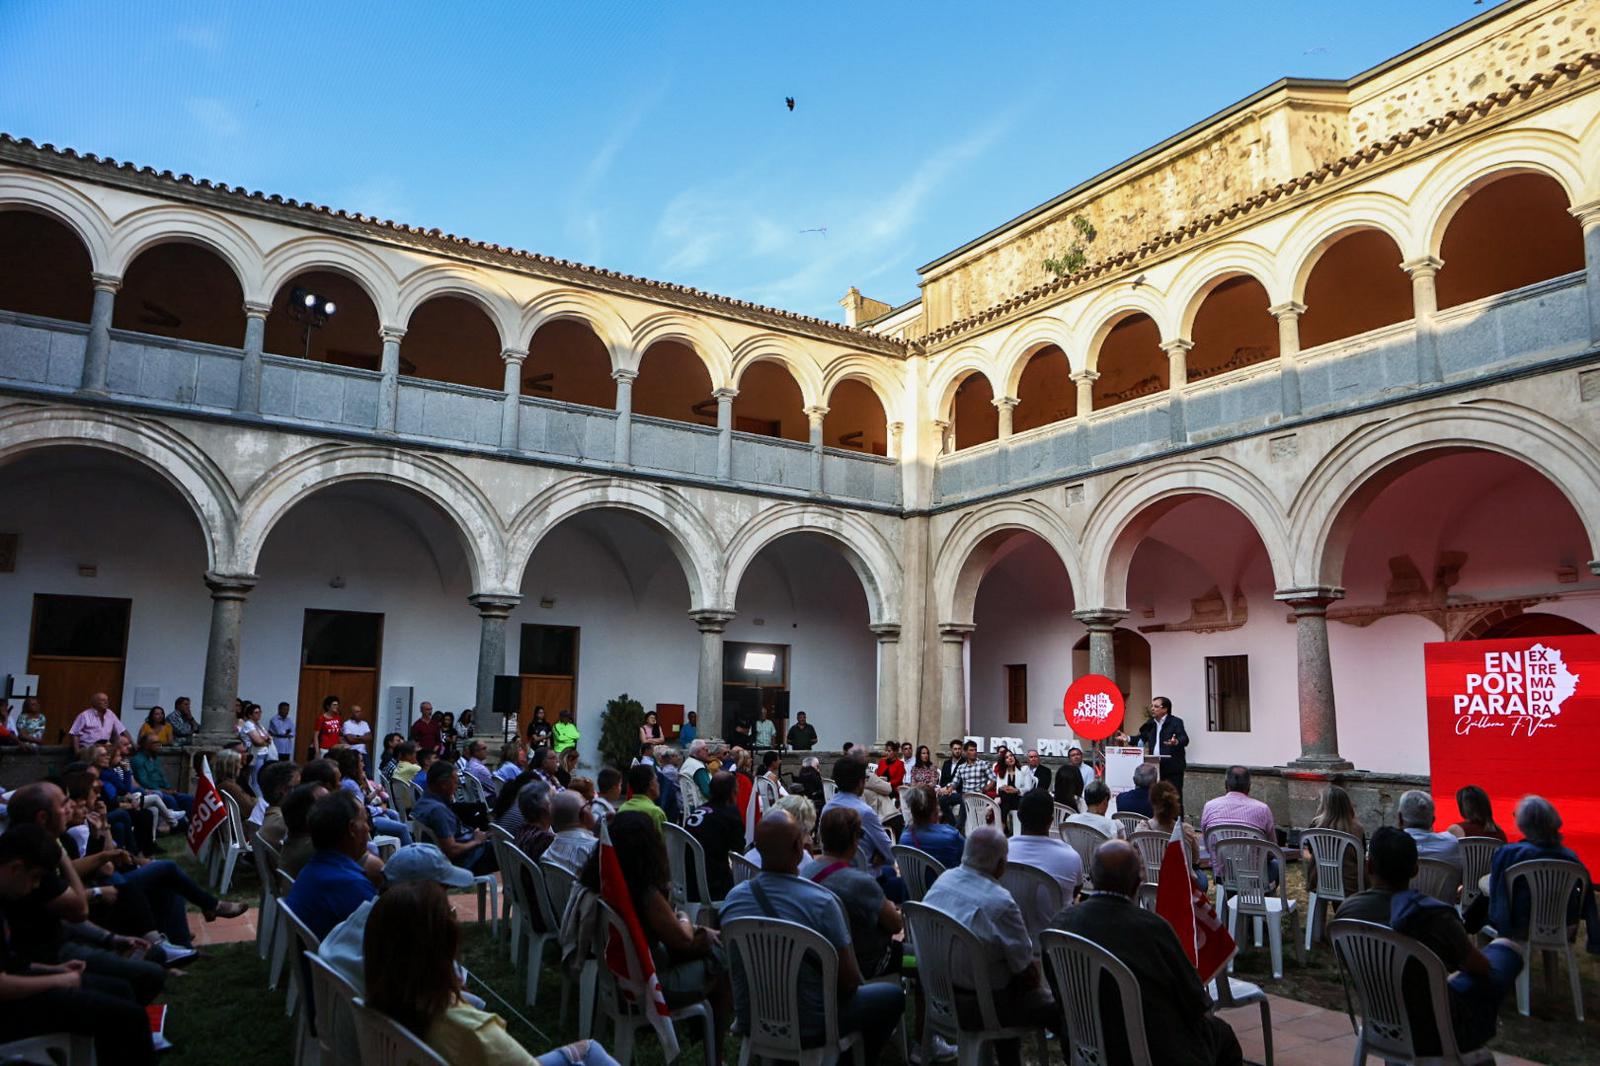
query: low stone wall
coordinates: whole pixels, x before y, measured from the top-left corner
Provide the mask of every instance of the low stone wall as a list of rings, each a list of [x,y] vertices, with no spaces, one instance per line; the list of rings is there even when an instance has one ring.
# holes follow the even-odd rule
[[[39,746],[29,753],[14,747],[0,747],[0,787],[10,790],[31,782],[37,781],[58,773],[73,760],[72,750],[66,746]],[[189,769],[189,750],[178,748],[164,750],[161,757],[164,773],[178,791],[185,791],[191,775]]]

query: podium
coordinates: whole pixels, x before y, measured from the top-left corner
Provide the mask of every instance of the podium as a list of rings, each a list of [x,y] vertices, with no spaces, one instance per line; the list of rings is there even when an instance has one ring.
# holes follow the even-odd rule
[[[1170,756],[1147,754],[1141,746],[1109,747],[1104,749],[1105,775],[1104,780],[1114,797],[1124,791],[1131,790],[1134,786],[1133,775],[1137,767],[1147,762],[1159,766],[1159,760]]]

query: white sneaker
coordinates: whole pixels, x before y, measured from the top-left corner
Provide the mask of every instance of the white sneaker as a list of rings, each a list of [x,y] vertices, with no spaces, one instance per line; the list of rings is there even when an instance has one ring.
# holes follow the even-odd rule
[[[935,1034],[933,1040],[933,1058],[937,1061],[947,1061],[956,1059],[958,1055],[958,1050],[956,1046],[947,1042],[940,1036]]]

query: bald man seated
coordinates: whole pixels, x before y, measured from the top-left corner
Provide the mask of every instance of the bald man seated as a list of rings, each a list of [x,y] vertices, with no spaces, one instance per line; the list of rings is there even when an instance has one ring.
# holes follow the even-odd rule
[[[1152,1061],[1173,1066],[1236,1066],[1244,1061],[1239,1043],[1229,1024],[1207,1013],[1209,1002],[1198,976],[1169,924],[1155,913],[1141,909],[1133,902],[1145,873],[1138,850],[1124,841],[1109,841],[1099,846],[1092,857],[1090,879],[1096,890],[1080,903],[1065,907],[1050,920],[1049,927],[1077,934],[1103,947],[1129,967],[1139,985],[1142,998],[1146,1040]],[[1131,1062],[1120,1007],[1114,995],[1102,998],[1102,1024],[1107,1035],[1109,1066],[1126,1066]]]
[[[786,811],[775,810],[764,816],[755,829],[755,845],[762,859],[762,869],[752,878],[732,887],[718,913],[723,925],[740,918],[774,918],[795,922],[817,932],[835,947],[839,956],[836,984],[839,1033],[859,1031],[865,1041],[867,1061],[875,1061],[904,1011],[906,997],[897,983],[864,984],[853,948],[848,923],[837,897],[823,886],[797,875],[801,864],[808,857],[804,848],[804,830]],[[807,1047],[820,1047],[824,1037],[822,1017],[825,993],[819,967],[809,959],[796,990],[803,1020],[802,1039]],[[733,970],[735,1009],[744,1032],[751,1032],[750,998],[742,968],[736,961]]]

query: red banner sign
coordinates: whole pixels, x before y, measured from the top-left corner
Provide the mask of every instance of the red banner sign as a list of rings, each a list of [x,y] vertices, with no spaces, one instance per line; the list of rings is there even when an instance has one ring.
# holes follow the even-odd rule
[[[189,815],[186,837],[193,853],[198,856],[208,838],[228,817],[222,796],[210,777],[209,761],[205,760],[203,771],[196,781],[192,806]]]
[[[1067,691],[1063,705],[1066,724],[1079,736],[1089,740],[1101,740],[1109,737],[1122,726],[1125,710],[1123,696],[1114,681],[1102,675],[1086,674],[1075,681]]]
[[[1431,779],[1440,830],[1458,820],[1455,791],[1468,783],[1483,787],[1492,800],[1495,820],[1515,840],[1513,816],[1516,802],[1525,794],[1536,793],[1551,801],[1563,815],[1565,843],[1579,854],[1591,870],[1600,869],[1600,779],[1589,765],[1600,746],[1600,637],[1587,635],[1426,644],[1425,653]]]

